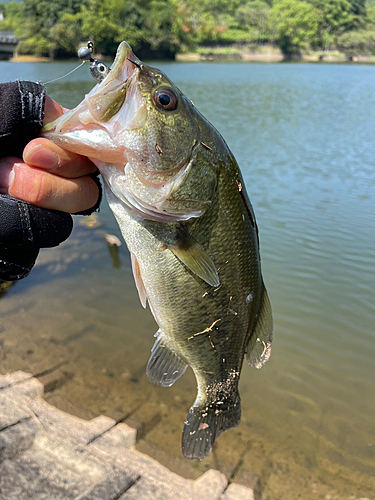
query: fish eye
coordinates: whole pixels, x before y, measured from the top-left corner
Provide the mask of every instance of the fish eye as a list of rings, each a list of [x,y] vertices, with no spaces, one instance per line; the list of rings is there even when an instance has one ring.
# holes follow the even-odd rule
[[[158,108],[163,110],[170,111],[176,109],[178,102],[176,93],[172,89],[168,88],[160,88],[155,92],[154,96],[154,100],[155,104]]]
[[[99,72],[104,73],[106,70],[106,66],[103,65],[105,64],[100,64],[98,67]]]

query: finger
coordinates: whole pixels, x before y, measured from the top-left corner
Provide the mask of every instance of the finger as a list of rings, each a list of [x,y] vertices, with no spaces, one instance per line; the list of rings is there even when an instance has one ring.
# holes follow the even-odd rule
[[[48,96],[46,96],[44,109],[45,117],[43,121],[43,124],[45,124],[53,121],[63,114],[67,111],[67,108],[64,108],[59,104]]]
[[[40,168],[54,174],[67,178],[78,178],[84,175],[94,173],[97,169],[95,165],[86,157],[72,153],[63,149],[59,146],[44,138],[38,138],[31,141],[25,148],[23,154],[23,161],[30,166]]]
[[[28,202],[38,207],[58,210],[69,213],[76,213],[89,209],[95,205],[98,199],[99,194],[99,190],[92,178],[85,176],[73,179],[67,179],[36,168],[30,167],[14,157],[8,157],[1,160],[0,177],[0,187],[2,192],[7,192],[14,197]]]

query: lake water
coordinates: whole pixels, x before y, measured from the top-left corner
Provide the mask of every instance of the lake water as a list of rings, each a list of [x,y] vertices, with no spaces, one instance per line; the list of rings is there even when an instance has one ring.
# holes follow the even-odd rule
[[[243,413],[241,426],[222,435],[212,456],[200,463],[183,462],[179,441],[184,420],[195,395],[195,378],[188,372],[169,390],[151,385],[144,374],[156,327],[150,313],[141,308],[132,278],[128,252],[123,244],[117,259],[111,256],[102,234],[121,235],[105,202],[99,214],[100,228],[87,227],[76,217],[73,236],[58,248],[43,251],[30,277],[12,287],[0,303],[1,373],[19,369],[39,373],[61,363],[68,382],[45,396],[48,401],[65,410],[87,418],[103,413],[120,420],[129,416],[152,423],[138,447],[189,477],[196,477],[210,466],[218,468],[230,477],[243,467],[260,476],[264,499],[375,499],[375,66],[313,64],[157,63],[220,131],[239,162],[259,224],[263,272],[274,312],[274,341],[271,359],[260,372],[244,365],[240,385]],[[0,63],[1,81],[16,79],[50,80],[71,70],[76,63]],[[93,85],[87,65],[63,80],[47,85],[48,93],[66,107],[75,106]]]

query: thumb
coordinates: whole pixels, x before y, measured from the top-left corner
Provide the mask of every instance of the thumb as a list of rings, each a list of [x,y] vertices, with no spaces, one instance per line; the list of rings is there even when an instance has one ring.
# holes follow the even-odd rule
[[[43,121],[43,124],[49,123],[53,121],[63,114],[68,111],[68,108],[65,108],[48,96],[46,96],[44,109],[45,117]]]

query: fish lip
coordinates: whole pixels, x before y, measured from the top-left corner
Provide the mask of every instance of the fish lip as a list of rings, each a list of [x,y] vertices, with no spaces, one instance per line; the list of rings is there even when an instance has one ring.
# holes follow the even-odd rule
[[[142,64],[138,57],[136,56],[127,42],[123,41],[118,47],[115,58],[114,62],[111,66],[111,70],[103,81],[99,86],[104,86],[121,74],[124,68],[127,70],[126,77],[124,84],[139,70]]]

